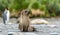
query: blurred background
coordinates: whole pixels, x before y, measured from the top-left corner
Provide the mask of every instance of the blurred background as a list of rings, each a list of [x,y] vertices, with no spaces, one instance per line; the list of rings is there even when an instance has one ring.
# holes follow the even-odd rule
[[[2,17],[2,14],[3,14],[4,10],[5,7],[8,7],[10,11],[10,17],[12,18],[10,19],[9,24],[11,24],[11,25],[8,25],[6,26],[7,28],[6,29],[9,29],[8,31],[15,31],[15,32],[20,30],[18,30],[18,23],[17,23],[18,19],[15,18],[18,18],[19,14],[21,13],[22,10],[27,9],[30,10],[29,17],[32,18],[31,21],[35,19],[41,19],[41,21],[38,21],[41,22],[42,21],[42,22],[47,21],[48,22],[47,25],[44,25],[45,23],[43,24],[43,26],[40,26],[38,23],[35,27],[36,27],[37,31],[40,31],[40,32],[35,33],[35,34],[38,34],[39,35],[41,34],[41,35],[45,35],[46,34],[46,35],[49,35],[51,32],[57,32],[60,33],[60,0],[0,0],[0,28],[1,30],[0,31],[3,31],[4,32],[5,29],[4,28],[6,27],[3,25],[3,21],[1,17]],[[57,17],[59,17],[58,19]],[[30,32],[27,32],[30,33]],[[43,20],[43,21],[42,20]],[[42,31],[41,30],[42,30]],[[3,33],[2,34],[3,34]],[[34,34],[34,33],[33,34]]]
[[[33,18],[38,17],[50,17],[48,18],[53,17],[60,17],[60,0],[0,0],[0,17],[2,17],[2,13],[4,12],[4,7],[8,7],[11,13],[11,17],[16,17],[14,18],[18,17],[18,14],[22,11],[20,10],[29,9],[31,13],[30,12],[29,17],[33,17],[31,18],[35,17]]]

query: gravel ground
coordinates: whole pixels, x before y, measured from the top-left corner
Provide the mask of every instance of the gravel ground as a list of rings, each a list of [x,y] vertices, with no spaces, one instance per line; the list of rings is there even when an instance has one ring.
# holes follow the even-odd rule
[[[21,35],[19,34],[24,35],[50,35],[50,33],[58,33],[60,35],[60,18],[41,18],[39,19],[44,19],[48,21],[49,23],[49,25],[56,25],[56,27],[50,27],[46,25],[32,25],[37,28],[35,29],[39,32],[20,32],[20,30],[18,28],[18,24],[16,23],[17,21],[17,19],[13,18],[11,18],[9,23],[14,23],[9,25],[8,24],[6,25],[3,24],[3,21],[1,17],[0,19],[0,34],[5,34],[3,33],[7,34],[3,31],[7,31],[7,33],[10,32],[15,32],[15,35]],[[35,18],[34,17],[34,19],[35,19]]]

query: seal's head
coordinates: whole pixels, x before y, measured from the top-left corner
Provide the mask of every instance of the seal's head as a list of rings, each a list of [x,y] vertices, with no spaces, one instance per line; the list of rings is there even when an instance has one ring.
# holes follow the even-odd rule
[[[23,10],[22,13],[22,14],[29,15],[30,11],[26,9],[27,10]]]

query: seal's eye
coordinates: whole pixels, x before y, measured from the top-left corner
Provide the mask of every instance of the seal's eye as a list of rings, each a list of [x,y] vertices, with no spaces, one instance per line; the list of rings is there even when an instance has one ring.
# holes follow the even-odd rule
[[[25,11],[25,13],[28,13],[28,11]]]
[[[25,14],[28,14],[28,11],[25,11]]]

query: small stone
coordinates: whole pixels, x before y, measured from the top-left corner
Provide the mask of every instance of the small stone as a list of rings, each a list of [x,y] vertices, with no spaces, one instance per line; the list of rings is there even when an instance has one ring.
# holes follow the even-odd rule
[[[50,35],[58,35],[58,33],[50,33]]]
[[[35,28],[30,26],[28,29],[28,32],[32,32],[35,31]]]

